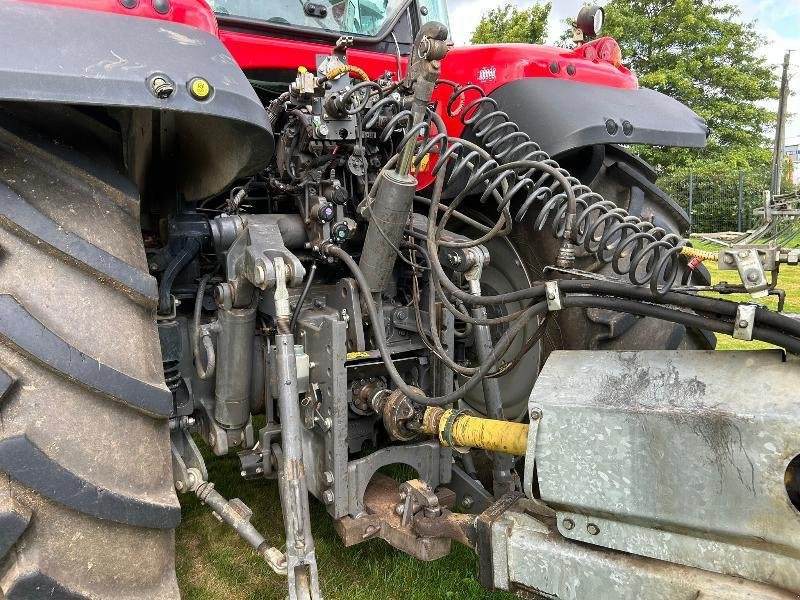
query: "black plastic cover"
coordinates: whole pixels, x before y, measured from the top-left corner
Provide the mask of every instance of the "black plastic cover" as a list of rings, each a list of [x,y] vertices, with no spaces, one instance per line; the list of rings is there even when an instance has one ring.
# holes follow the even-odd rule
[[[650,89],[623,89],[550,78],[527,78],[507,83],[489,94],[519,127],[553,157],[578,148],[599,144],[639,144],[665,146],[705,147],[708,131],[705,120],[677,100]]]
[[[78,9],[21,2],[0,2],[0,22],[4,26],[0,40],[0,100],[26,101],[164,111],[172,111],[181,154],[177,168],[185,169],[185,193],[188,199],[203,198],[222,190],[236,178],[255,173],[267,164],[274,148],[274,141],[265,110],[244,74],[218,38],[204,31],[167,21]],[[199,76],[211,85],[211,93],[203,100],[195,99],[190,93],[189,82]],[[174,90],[165,98],[158,98],[151,82],[155,76],[165,76]]]

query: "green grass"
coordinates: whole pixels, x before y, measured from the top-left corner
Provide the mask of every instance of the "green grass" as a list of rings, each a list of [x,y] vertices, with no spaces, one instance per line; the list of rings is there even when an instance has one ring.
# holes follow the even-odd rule
[[[477,560],[473,551],[454,542],[452,554],[435,562],[424,563],[395,550],[382,540],[376,539],[345,549],[333,528],[331,520],[320,503],[312,499],[312,527],[315,538],[322,593],[327,600],[435,600],[442,599],[465,600],[510,600],[516,596],[503,593],[488,593],[477,581]],[[230,527],[219,522],[196,498],[182,495],[183,520],[177,531],[177,573],[182,595],[186,600],[283,600],[286,596],[285,578],[274,574],[249,547],[235,535]],[[283,527],[277,485],[274,481],[247,482],[240,478],[238,460],[235,455],[218,458],[205,453],[210,480],[215,482],[217,490],[227,498],[240,497],[253,511],[253,524],[277,547],[283,546]]]
[[[395,550],[381,540],[372,540],[352,548],[344,548],[322,506],[312,499],[312,526],[317,546],[320,579],[324,596],[330,600],[440,600],[509,600],[516,597],[509,594],[485,592],[477,581],[477,559],[471,550],[454,543],[452,553],[439,561],[424,563]],[[272,573],[250,548],[193,497],[183,496],[183,521],[177,532],[177,571],[183,597],[189,600],[247,599],[252,600],[284,600],[286,593],[285,579]],[[273,543],[281,547],[283,526],[276,482],[269,481],[247,482],[240,479],[238,461],[235,455],[218,458],[206,453],[210,479],[215,482],[219,491],[228,498],[239,497],[254,511],[253,524]],[[800,267],[783,266],[778,285],[787,291],[786,312],[800,312]],[[743,342],[724,335],[718,335],[718,350],[771,348],[763,342]],[[722,281],[739,282],[736,271],[719,271],[712,261],[707,262],[714,283]],[[770,297],[760,302],[773,309],[777,308],[777,298]],[[737,301],[750,301],[749,295],[731,295],[724,298]]]

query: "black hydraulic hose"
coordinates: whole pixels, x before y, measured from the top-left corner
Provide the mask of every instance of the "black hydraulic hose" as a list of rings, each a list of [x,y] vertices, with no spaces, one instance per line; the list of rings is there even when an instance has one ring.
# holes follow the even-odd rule
[[[325,253],[342,261],[352,273],[359,287],[362,302],[373,325],[371,329],[373,341],[379,352],[389,375],[396,387],[412,401],[425,406],[441,406],[453,403],[462,398],[481,382],[483,378],[502,357],[508,349],[512,341],[524,328],[530,320],[548,311],[546,302],[540,302],[531,306],[524,311],[523,315],[508,328],[495,345],[487,361],[481,365],[477,372],[460,387],[452,392],[443,396],[435,397],[420,396],[414,389],[405,382],[395,366],[382,328],[375,325],[380,323],[377,307],[372,297],[372,290],[358,266],[348,253],[333,244],[325,246]]]
[[[172,308],[170,299],[172,286],[177,276],[199,253],[201,249],[201,241],[195,238],[188,238],[182,250],[174,257],[165,270],[160,283],[159,290],[159,299],[158,314],[162,315],[166,315],[170,314]]]
[[[566,308],[570,307],[589,308],[601,308],[657,318],[663,320],[682,324],[689,327],[712,330],[719,333],[732,334],[735,324],[723,320],[680,311],[653,304],[649,304],[641,301],[599,296],[568,294],[562,300],[562,305]],[[780,346],[794,354],[800,354],[800,340],[795,337],[767,328],[759,326],[753,326],[753,338]]]
[[[289,327],[290,332],[294,333],[299,315],[310,289],[310,288],[313,283],[317,268],[317,264],[315,261],[311,267],[307,280],[291,316]]]
[[[559,288],[566,293],[575,292],[625,297],[630,299],[659,304],[668,304],[682,306],[695,311],[735,317],[739,303],[726,300],[678,292],[671,292],[661,295],[653,295],[648,288],[637,287],[605,281],[593,280],[559,280]],[[793,336],[800,338],[800,321],[775,312],[763,307],[759,307],[756,312],[756,322],[764,326],[782,331]]]
[[[495,325],[504,323],[520,317],[525,309],[499,318],[483,319],[477,319],[458,310],[449,300],[441,288],[442,284],[458,299],[468,301],[479,297],[463,291],[454,284],[445,274],[438,257],[439,230],[435,230],[437,213],[444,184],[446,169],[440,169],[437,174],[429,207],[426,244],[429,257],[429,265],[435,275],[436,291],[446,308],[450,312],[461,320],[474,325]],[[455,207],[455,202],[447,209],[449,210]],[[473,301],[473,305],[478,303]]]
[[[288,91],[282,93],[279,97],[271,101],[267,109],[267,115],[270,123],[274,126],[279,116],[285,109],[284,105],[289,100],[290,94]]]

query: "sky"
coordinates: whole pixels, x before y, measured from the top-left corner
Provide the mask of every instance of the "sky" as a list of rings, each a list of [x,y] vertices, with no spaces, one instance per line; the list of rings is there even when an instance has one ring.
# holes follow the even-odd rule
[[[786,128],[786,144],[800,143],[800,0],[732,0],[741,10],[743,20],[756,21],[756,28],[768,41],[761,50],[762,54],[775,69],[779,77],[785,51],[791,49],[797,49],[791,56],[790,77],[790,90],[795,91],[789,102],[789,117]],[[458,45],[467,44],[471,35],[478,23],[482,13],[499,4],[505,4],[506,0],[448,0],[452,39]],[[559,37],[564,28],[564,19],[575,17],[583,4],[583,0],[552,0],[552,8],[548,25],[548,42],[552,43]],[[531,0],[507,0],[520,7],[528,7],[537,2]],[[771,110],[777,110],[777,101],[770,105]],[[602,5],[605,1],[595,2]]]

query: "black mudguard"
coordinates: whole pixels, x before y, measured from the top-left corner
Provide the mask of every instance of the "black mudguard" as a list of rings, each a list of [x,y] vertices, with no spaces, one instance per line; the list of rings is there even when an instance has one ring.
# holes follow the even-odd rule
[[[601,144],[636,144],[690,147],[703,147],[706,143],[708,128],[704,119],[676,100],[650,89],[623,89],[549,78],[527,78],[504,84],[489,95],[496,100],[500,109],[547,152],[556,157],[578,148]]]
[[[18,101],[106,107],[113,113],[156,112],[169,116],[179,150],[176,163],[187,199],[198,199],[218,192],[238,177],[255,173],[266,165],[274,149],[274,140],[266,113],[248,80],[219,39],[209,33],[172,22],[85,10],[20,2],[0,2],[0,21],[4,29],[0,41],[0,101]],[[174,92],[167,98],[158,98],[150,85],[154,75],[165,75],[174,85]],[[202,101],[191,96],[189,84],[196,76],[208,80],[213,91]]]

